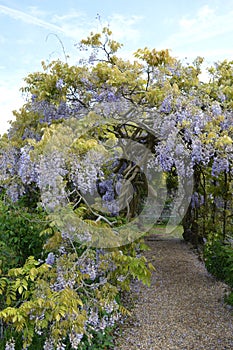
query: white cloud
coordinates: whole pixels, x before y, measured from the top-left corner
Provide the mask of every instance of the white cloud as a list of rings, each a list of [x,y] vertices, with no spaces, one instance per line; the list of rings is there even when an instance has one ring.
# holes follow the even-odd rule
[[[69,22],[73,20],[78,21],[76,20],[81,18],[79,17],[85,17],[85,14],[82,12],[81,12],[74,10],[70,10],[69,13],[62,15],[63,16],[55,15],[53,16],[52,21],[54,23],[63,23],[68,21]],[[77,26],[77,21],[76,24]]]
[[[85,13],[73,10],[61,16],[53,15],[49,21],[40,18],[40,16],[45,16],[45,13],[40,11],[37,7],[29,7],[29,13],[18,10],[2,5],[0,5],[0,13],[11,17],[22,22],[48,29],[58,34],[61,33],[64,35],[77,41],[86,36],[91,31],[97,31],[97,22],[94,17],[91,21]],[[140,16],[125,16],[121,14],[115,14],[110,17],[108,21],[104,21],[103,25],[110,25],[116,39],[119,40],[135,42],[140,39],[140,32],[135,25],[143,18]]]
[[[7,15],[17,20],[20,20],[26,23],[31,24],[42,27],[46,29],[48,29],[61,32],[62,30],[60,27],[43,20],[35,16],[33,16],[22,11],[16,10],[12,8],[2,5],[0,5],[0,13]]]
[[[209,7],[209,5],[205,5],[199,9],[198,14],[198,18],[202,21],[208,20],[209,17],[213,15],[214,15],[215,10]]]
[[[20,108],[24,102],[18,87],[12,87],[15,85],[11,84],[7,85],[3,83],[3,84],[0,85],[0,135],[1,135],[6,132],[9,128],[10,124],[9,123],[10,120],[14,120],[14,115],[13,117],[12,111]]]
[[[214,12],[215,12],[213,8],[212,10],[208,5],[204,5],[206,6],[201,7],[197,13],[196,17],[192,18],[183,17],[179,22],[181,29],[188,30],[196,30],[196,27],[200,25],[201,24],[205,26],[207,24],[208,26],[208,22],[210,22],[215,15]]]
[[[78,40],[82,38],[83,34],[87,32],[90,26],[90,22],[83,16],[80,21],[81,12],[76,12],[71,15],[70,13],[66,15],[62,16],[52,16],[50,21],[39,18],[38,16],[43,14],[45,17],[45,13],[38,10],[34,7],[29,8],[29,13],[21,11],[2,5],[0,5],[0,14],[8,15],[10,17],[32,25],[41,27],[49,30],[55,32],[53,33],[62,34],[67,37]],[[73,21],[70,21],[72,17]],[[76,20],[79,18],[79,21]]]
[[[120,14],[115,14],[110,17],[108,24],[109,23],[110,28],[113,32],[114,37],[116,40],[123,41],[128,41],[134,43],[135,43],[139,40],[141,36],[140,31],[137,27],[138,22],[139,22],[144,18],[141,16],[137,16],[133,15],[131,16],[127,16]]]
[[[178,22],[179,27],[178,31],[170,36],[162,45],[165,47],[174,48],[201,42],[204,40],[213,38],[224,34],[233,32],[233,20],[232,22],[233,13],[232,11],[223,14],[219,14],[212,8],[206,5],[201,7],[197,13],[192,17],[182,17]]]
[[[79,40],[89,32],[93,26],[93,21],[90,21],[90,18],[87,18],[86,14],[82,12],[74,10],[69,10],[69,12],[61,16],[57,15],[53,15],[50,22],[54,23],[61,28],[62,31],[66,36],[76,40]]]
[[[28,9],[29,10],[29,14],[35,17],[43,17],[44,15],[44,18],[47,14],[46,12],[41,10],[36,6],[29,6]]]
[[[214,62],[218,61],[219,60],[225,59],[228,57],[233,57],[233,48],[227,48],[221,49],[221,50],[217,48],[215,49],[203,49],[203,48],[200,50],[191,50],[193,49],[187,50],[189,49],[184,50],[182,49],[172,50],[171,54],[174,56],[178,56],[183,58],[188,57],[189,61],[191,59],[195,59],[196,57],[201,55],[205,60],[209,65],[209,63],[213,64],[213,58],[215,58]]]

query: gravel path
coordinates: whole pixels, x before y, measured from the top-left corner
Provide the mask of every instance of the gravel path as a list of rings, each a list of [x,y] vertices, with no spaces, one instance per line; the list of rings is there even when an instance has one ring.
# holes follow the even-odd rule
[[[150,236],[147,243],[152,249],[146,253],[148,260],[152,262],[157,269],[153,274],[150,288],[137,284],[132,293],[136,298],[136,304],[131,316],[123,327],[123,333],[115,349],[120,350],[140,349],[151,350],[219,350],[233,350],[233,312],[224,305],[224,297],[227,287],[222,283],[217,281],[208,274],[204,266],[190,248],[182,240],[175,238],[167,238],[156,236]]]

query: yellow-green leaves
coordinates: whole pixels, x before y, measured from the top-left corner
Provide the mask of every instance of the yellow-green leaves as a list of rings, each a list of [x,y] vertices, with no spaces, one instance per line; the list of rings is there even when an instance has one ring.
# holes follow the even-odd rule
[[[83,39],[82,38],[81,43],[84,45],[96,47],[100,47],[102,44],[101,39],[100,41],[101,37],[101,34],[99,33],[95,33],[91,32],[87,39]]]
[[[159,50],[153,49],[151,50],[146,47],[143,49],[139,49],[135,52],[134,56],[144,61],[149,65],[147,66],[156,67],[170,64],[174,62],[174,58],[171,57],[168,49],[157,51]]]
[[[81,40],[81,44],[92,48],[98,48],[105,52],[108,56],[110,59],[110,55],[118,51],[118,49],[123,45],[118,42],[112,39],[111,40],[112,32],[108,27],[104,27],[102,31],[102,33],[95,33],[91,32],[87,39],[85,39]]]

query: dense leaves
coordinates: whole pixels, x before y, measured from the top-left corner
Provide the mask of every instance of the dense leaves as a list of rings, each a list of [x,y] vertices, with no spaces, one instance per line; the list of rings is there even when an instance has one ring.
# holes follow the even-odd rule
[[[33,255],[38,259],[41,258],[42,249],[45,241],[40,235],[40,232],[48,226],[45,213],[39,210],[31,210],[27,207],[25,207],[25,203],[21,203],[17,205],[13,204],[7,204],[2,200],[0,203],[0,249],[1,262],[0,269],[5,272],[10,268],[24,264],[28,256]]]

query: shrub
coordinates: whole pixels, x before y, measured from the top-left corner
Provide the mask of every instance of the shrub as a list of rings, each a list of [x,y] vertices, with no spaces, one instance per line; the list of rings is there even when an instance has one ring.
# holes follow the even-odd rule
[[[0,264],[0,268],[4,273],[10,268],[16,267],[24,264],[27,258],[31,255],[35,256],[37,259],[41,257],[42,248],[46,238],[40,236],[40,232],[46,228],[47,224],[45,214],[40,210],[35,210],[31,212],[21,204],[8,204],[3,201],[0,201],[0,257],[1,255]]]
[[[218,279],[225,282],[233,289],[233,250],[232,246],[228,243],[226,243],[220,239],[216,239],[208,242],[207,243],[204,249],[204,259],[207,270],[214,276]],[[226,300],[229,304],[233,305],[233,291]]]

